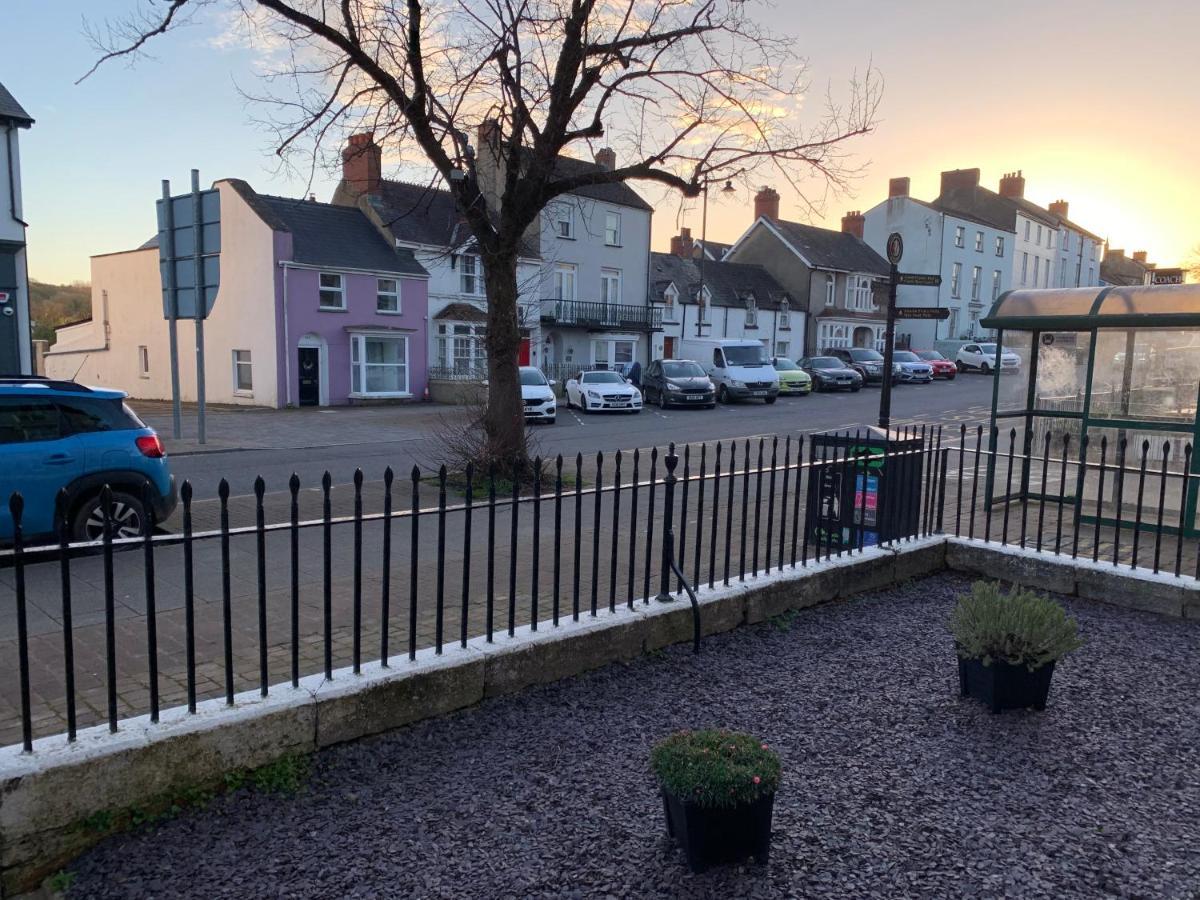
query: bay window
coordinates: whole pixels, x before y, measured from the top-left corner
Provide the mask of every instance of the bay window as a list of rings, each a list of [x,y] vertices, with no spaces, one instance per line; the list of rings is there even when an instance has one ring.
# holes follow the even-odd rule
[[[396,396],[409,394],[408,347],[408,337],[370,333],[351,334],[351,361],[352,367],[351,394],[362,396]]]

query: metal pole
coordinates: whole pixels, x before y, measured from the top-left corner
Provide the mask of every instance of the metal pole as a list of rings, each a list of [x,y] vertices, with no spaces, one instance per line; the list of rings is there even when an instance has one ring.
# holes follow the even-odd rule
[[[164,227],[163,231],[165,246],[160,249],[160,260],[165,261],[166,275],[167,308],[173,412],[173,437],[177,440],[181,438],[181,408],[177,330],[178,302],[175,267],[174,223],[169,181],[165,179],[162,182],[162,199],[164,214]]]
[[[197,413],[198,443],[202,445],[206,443],[204,342],[204,318],[206,314],[206,292],[203,267],[203,221],[198,170],[191,171],[191,183],[193,210],[193,246],[196,358],[197,400],[198,408]]]
[[[896,262],[890,265],[890,274],[886,320],[883,380],[881,386],[879,409],[879,426],[885,430],[890,427],[890,419],[892,384],[893,350],[895,331],[896,305],[898,277],[898,268]]]
[[[706,242],[708,190],[708,185],[706,181],[703,192],[701,250],[698,262],[699,276],[699,291],[697,297],[698,312],[696,329],[698,337],[702,336],[704,289],[704,260],[707,250]]]

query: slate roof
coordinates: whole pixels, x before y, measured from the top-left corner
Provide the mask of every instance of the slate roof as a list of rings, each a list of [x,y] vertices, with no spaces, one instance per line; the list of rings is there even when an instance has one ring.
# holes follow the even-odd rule
[[[704,248],[706,258],[719,261],[726,255],[733,245],[726,243],[722,243],[710,240],[708,241],[696,240],[695,244],[699,245]]]
[[[572,194],[604,202],[627,206],[652,212],[654,208],[642,198],[625,182],[581,186],[575,189]],[[554,174],[565,177],[573,177],[583,174],[602,171],[601,167],[593,162],[560,155],[557,159]]]
[[[0,83],[0,120],[7,120],[16,124],[26,126],[32,125],[34,121],[6,88]]]
[[[789,245],[815,268],[828,269],[885,276],[890,274],[890,268],[885,259],[860,239],[849,233],[783,220],[771,220],[771,224]]]
[[[942,212],[1002,230],[1015,233],[1017,205],[1011,200],[980,186],[955,188],[942,193],[933,201],[932,206]]]
[[[315,201],[258,194],[245,181],[229,179],[229,183],[272,230],[289,232],[292,236],[294,261],[314,265],[416,275],[428,274],[409,250],[392,248],[363,212],[359,208],[320,203]]]
[[[703,267],[703,283],[711,298],[711,305],[717,307],[744,307],[746,295],[752,295],[759,309],[778,309],[780,300],[791,299],[786,290],[763,268],[756,264],[706,261]],[[667,253],[653,252],[651,256],[651,301],[662,302],[667,287],[673,284],[687,302],[693,302],[700,285],[700,268],[697,262]]]
[[[388,226],[397,240],[417,244],[456,248],[473,240],[470,231],[461,221],[451,194],[446,190],[404,182],[384,180],[380,196],[370,198],[384,225]]]

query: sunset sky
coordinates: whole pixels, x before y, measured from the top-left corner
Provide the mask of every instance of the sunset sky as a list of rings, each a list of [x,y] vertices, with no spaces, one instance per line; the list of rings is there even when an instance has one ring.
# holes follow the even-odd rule
[[[1027,197],[1043,205],[1062,197],[1070,202],[1071,219],[1128,251],[1146,249],[1159,265],[1188,264],[1200,242],[1200,67],[1200,4],[1177,0],[1146,0],[1136,5],[1110,0],[986,4],[928,0],[907,4],[847,0],[836,4],[783,0],[766,15],[797,38],[797,48],[809,59],[813,98],[842,91],[854,71],[873,65],[886,82],[877,131],[850,147],[864,171],[848,195],[826,198],[823,222],[834,227],[848,209],[867,209],[885,197],[888,177],[910,175],[914,197],[933,199],[942,169],[980,167],[984,185],[994,189],[1004,171],[1024,170]],[[7,53],[0,63],[0,79],[37,121],[21,140],[31,276],[48,281],[88,280],[88,256],[137,246],[155,231],[153,205],[162,177],[185,187],[190,167],[200,168],[203,182],[241,176],[261,192],[297,196],[310,189],[307,173],[280,171],[267,135],[252,123],[257,114],[238,92],[257,89],[252,51],[220,38],[226,23],[210,14],[203,24],[157,39],[150,59],[108,66],[78,87],[73,83],[95,59],[83,31],[83,15],[96,22],[132,10],[135,0],[7,0],[4,13]],[[734,240],[751,220],[749,192],[710,206],[709,233],[714,240]],[[658,205],[654,249],[664,249],[678,225],[678,200]],[[328,200],[337,174],[319,171],[310,186],[319,199]],[[803,219],[799,205],[780,184],[784,217]],[[699,210],[689,210],[683,222],[700,232]]]

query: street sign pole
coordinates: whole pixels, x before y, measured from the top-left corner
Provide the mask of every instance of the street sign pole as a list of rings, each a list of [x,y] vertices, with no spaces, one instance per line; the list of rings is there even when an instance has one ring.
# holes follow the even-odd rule
[[[898,265],[902,257],[903,249],[903,242],[900,234],[893,232],[889,237],[887,243],[887,253],[890,266],[886,320],[883,377],[881,385],[878,424],[886,433],[890,427],[890,417],[892,382],[893,354],[897,298],[897,288],[899,277]]]
[[[174,225],[169,180],[163,179],[162,184],[163,205],[165,221],[164,239],[167,243],[160,251],[171,262],[166,269],[168,302],[168,321],[170,370],[172,393],[173,425],[173,437],[177,440],[181,438],[181,405],[177,330],[178,302],[174,262],[175,251],[174,242]]]
[[[206,444],[206,410],[204,332],[204,320],[207,310],[207,299],[203,263],[203,221],[198,170],[192,169],[191,176],[194,238],[193,243],[195,312],[197,399],[197,429],[198,443],[202,445]]]

